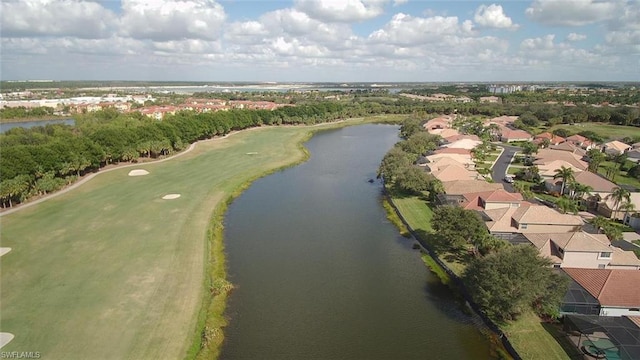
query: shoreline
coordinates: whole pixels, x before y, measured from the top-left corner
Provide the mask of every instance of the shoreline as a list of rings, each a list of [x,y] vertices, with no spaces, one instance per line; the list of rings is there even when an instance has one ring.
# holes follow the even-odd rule
[[[397,121],[390,120],[384,121],[384,116],[363,117],[307,126],[308,130],[298,141],[296,145],[299,151],[297,158],[292,158],[290,163],[266,171],[245,181],[216,205],[212,214],[207,239],[209,251],[206,263],[204,288],[213,289],[209,294],[205,292],[197,317],[198,321],[186,355],[186,359],[217,359],[221,352],[224,339],[224,328],[227,324],[225,317],[227,299],[234,286],[228,282],[226,270],[226,258],[224,252],[224,219],[228,206],[253,184],[256,180],[301,164],[307,161],[310,155],[304,144],[318,132],[352,126],[374,123],[397,123]],[[293,124],[291,127],[300,127]]]
[[[70,119],[73,119],[73,114],[63,115],[58,116],[54,115],[43,117],[37,117],[15,118],[0,118],[0,124],[8,124],[26,122],[49,121],[58,121]]]

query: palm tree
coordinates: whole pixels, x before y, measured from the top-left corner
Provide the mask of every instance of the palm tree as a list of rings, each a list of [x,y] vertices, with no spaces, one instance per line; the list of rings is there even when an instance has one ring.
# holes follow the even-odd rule
[[[635,209],[635,204],[630,202],[626,202],[622,204],[620,208],[624,211],[623,223],[624,223],[624,219],[628,216],[629,213],[634,211]]]
[[[558,199],[556,203],[557,208],[559,209],[561,213],[565,214],[571,212],[569,213],[577,214],[578,210],[579,210],[577,202],[568,198],[564,197]]]
[[[610,222],[606,217],[602,216],[597,216],[587,221],[596,228],[598,234],[599,234],[601,230],[609,226]]]
[[[564,193],[565,187],[568,182],[572,182],[574,179],[574,173],[572,168],[568,168],[562,165],[560,169],[556,169],[555,172],[556,173],[553,177],[553,179],[561,178],[562,180],[561,192],[560,193],[562,196]]]
[[[571,196],[570,196],[572,199],[577,200],[581,198],[585,195],[586,195],[590,196],[593,189],[591,186],[585,185],[574,181],[570,185],[569,183],[569,188],[571,192]]]
[[[617,216],[622,204],[625,202],[629,203],[631,202],[630,197],[630,192],[627,190],[620,187],[617,187],[613,189],[612,193],[606,196],[605,199],[606,200],[610,199],[613,200],[613,205],[615,210],[614,214],[614,218],[617,218]]]

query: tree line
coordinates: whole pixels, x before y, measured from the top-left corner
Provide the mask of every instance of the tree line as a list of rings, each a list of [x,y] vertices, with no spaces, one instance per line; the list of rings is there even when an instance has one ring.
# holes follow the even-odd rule
[[[261,110],[236,110],[207,113],[179,112],[174,115],[168,115],[161,122],[137,113],[123,114],[111,109],[76,116],[76,126],[53,124],[26,129],[14,128],[0,135],[0,206],[10,207],[31,197],[51,193],[72,182],[85,173],[95,171],[109,164],[135,161],[141,158],[154,158],[170,154],[183,149],[189,144],[199,140],[225,135],[232,131],[263,125],[292,124],[310,124],[336,120],[344,116],[344,106],[334,102],[280,108],[273,111]]]

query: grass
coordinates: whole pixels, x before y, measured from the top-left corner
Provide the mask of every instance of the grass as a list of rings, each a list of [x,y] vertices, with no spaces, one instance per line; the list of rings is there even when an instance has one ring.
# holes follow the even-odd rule
[[[496,160],[497,159],[499,155],[487,155],[485,161],[492,162]]]
[[[388,199],[385,197],[382,201],[383,208],[384,208],[387,215],[388,220],[393,224],[394,224],[399,231],[402,236],[407,238],[411,237],[411,234],[406,226],[402,221],[391,204],[390,204]]]
[[[2,217],[1,237],[2,246],[14,249],[2,258],[0,274],[2,330],[17,335],[2,351],[38,351],[50,358],[193,358],[205,341],[209,351],[200,357],[215,357],[221,342],[225,299],[230,286],[226,281],[222,236],[222,222],[226,204],[253,180],[278,168],[304,160],[306,155],[300,144],[309,137],[310,127],[262,128],[241,132],[227,138],[201,143],[193,151],[166,162],[136,166],[151,173],[145,177],[128,177],[129,167],[102,174],[76,189],[40,204]],[[325,128],[387,120],[383,116],[323,126]],[[169,201],[160,199],[167,193],[179,193],[183,197]]]
[[[433,216],[433,211],[424,200],[416,196],[411,197],[393,198],[393,202],[411,228],[418,233],[433,233],[433,230],[431,226],[431,220]]]
[[[424,253],[421,256],[421,257],[426,266],[437,276],[444,285],[448,285],[451,283],[451,279],[448,273],[428,254]]]
[[[531,312],[522,315],[518,320],[502,326],[504,332],[518,353],[524,359],[539,360],[561,360],[570,359],[567,353],[553,335],[548,332],[543,325],[537,315]]]
[[[561,128],[568,130],[572,135],[586,130],[592,131],[606,139],[621,139],[625,137],[629,137],[640,136],[640,128],[631,126],[614,125],[598,123],[585,123],[574,125],[563,124],[554,126],[545,131],[553,132],[551,131]]]
[[[507,173],[510,174],[514,175],[526,168],[524,167],[517,167],[511,166],[507,169]]]
[[[560,198],[552,195],[541,193],[537,193],[536,191],[535,196],[541,199],[555,204]]]
[[[627,176],[627,171],[620,171],[615,177],[613,182],[617,184],[628,185],[640,189],[640,180],[633,177]],[[615,163],[610,161],[603,161],[600,165],[598,169],[598,173],[606,178],[606,168],[612,166],[619,166]]]
[[[637,245],[640,246],[640,240],[633,240],[632,242]]]

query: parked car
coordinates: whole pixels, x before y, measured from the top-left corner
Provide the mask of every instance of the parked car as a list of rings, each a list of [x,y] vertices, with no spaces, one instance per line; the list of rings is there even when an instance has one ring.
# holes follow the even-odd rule
[[[514,181],[513,177],[509,175],[506,175],[503,180],[508,183],[513,183]]]

